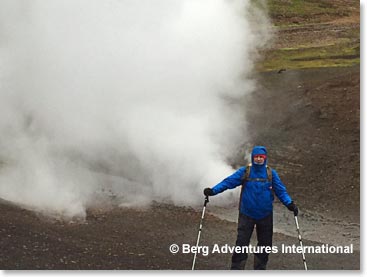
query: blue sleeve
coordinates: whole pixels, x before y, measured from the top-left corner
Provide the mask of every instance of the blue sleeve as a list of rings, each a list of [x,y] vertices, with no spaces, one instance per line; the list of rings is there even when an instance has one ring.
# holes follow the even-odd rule
[[[274,170],[272,170],[272,183],[273,189],[275,193],[278,198],[285,206],[289,205],[292,201],[292,200],[288,194],[285,186],[280,179],[276,171]]]
[[[242,184],[242,178],[245,172],[245,168],[247,167],[242,167],[239,169],[234,173],[223,180],[212,188],[214,195],[218,194],[228,189],[232,189]]]

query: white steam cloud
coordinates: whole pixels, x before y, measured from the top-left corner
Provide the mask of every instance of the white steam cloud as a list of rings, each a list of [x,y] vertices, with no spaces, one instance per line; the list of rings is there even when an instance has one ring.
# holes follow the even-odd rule
[[[227,161],[246,140],[246,125],[243,106],[238,104],[239,99],[254,90],[254,83],[248,77],[253,70],[253,60],[257,50],[265,44],[268,37],[266,17],[258,10],[250,6],[250,1],[202,0],[109,0],[57,0],[43,1],[1,0],[0,8],[0,197],[40,211],[67,216],[85,216],[86,209],[112,198],[102,196],[108,192],[123,205],[140,205],[154,200],[172,202],[179,205],[201,204],[203,188],[214,184],[233,171]]]

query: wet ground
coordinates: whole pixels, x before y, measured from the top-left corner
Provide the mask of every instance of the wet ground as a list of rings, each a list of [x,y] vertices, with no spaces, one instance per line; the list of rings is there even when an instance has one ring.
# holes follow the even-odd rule
[[[11,269],[131,269],[145,270],[156,269],[190,270],[192,265],[193,253],[185,254],[181,252],[174,254],[170,253],[169,248],[172,243],[180,246],[184,244],[195,245],[201,213],[200,209],[177,207],[170,205],[155,204],[144,209],[115,208],[108,211],[89,211],[86,220],[78,222],[62,222],[40,217],[33,213],[19,208],[2,201],[0,207],[2,214],[0,218],[0,268],[4,270]],[[213,249],[215,244],[233,246],[236,236],[236,223],[220,219],[208,213],[205,218],[200,245]],[[355,250],[349,254],[306,254],[309,269],[359,269],[360,252]],[[206,256],[198,254],[196,262],[196,269],[207,270],[224,270],[230,267],[231,253],[211,253]],[[270,254],[268,269],[296,269],[303,270],[301,254],[297,253],[288,254],[280,252]],[[274,245],[281,249],[282,245],[290,246],[299,244],[297,238],[278,233],[274,233]],[[316,246],[321,244],[304,238],[304,244],[310,246]],[[251,253],[246,269],[252,269],[253,257]],[[255,235],[251,244],[255,245]],[[208,206],[208,211],[213,207]]]
[[[343,246],[353,244],[354,250],[360,250],[360,225],[357,223],[349,222],[334,218],[328,218],[320,214],[302,209],[298,216],[298,220],[303,238],[309,240],[325,244],[334,245],[341,245]],[[294,216],[281,203],[276,202],[274,206],[274,232],[294,237],[298,236],[297,229],[296,231]],[[210,207],[208,212],[218,217],[218,218],[232,222],[237,222],[238,214],[236,207],[220,207]]]
[[[275,72],[265,73],[259,77],[260,88],[249,101],[251,107],[258,107],[248,111],[249,123],[249,130],[257,130],[253,134],[250,144],[243,147],[251,148],[251,144],[262,144],[267,146],[269,154],[268,164],[276,170],[296,203],[304,210],[326,217],[353,223],[359,223],[360,211],[360,128],[359,124],[360,108],[360,74],[359,66],[352,67],[308,69],[300,70],[288,70],[279,74]],[[241,153],[233,163],[239,166],[243,163]]]

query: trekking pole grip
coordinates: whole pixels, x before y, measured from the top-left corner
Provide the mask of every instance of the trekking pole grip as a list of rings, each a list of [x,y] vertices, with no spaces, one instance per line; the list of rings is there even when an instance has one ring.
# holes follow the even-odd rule
[[[205,207],[209,201],[209,196],[205,196],[204,205]]]

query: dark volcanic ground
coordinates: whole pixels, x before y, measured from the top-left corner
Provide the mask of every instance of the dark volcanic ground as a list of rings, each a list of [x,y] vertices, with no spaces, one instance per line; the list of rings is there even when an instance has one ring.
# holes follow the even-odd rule
[[[330,68],[295,70],[288,70],[279,74],[275,72],[265,73],[259,78],[260,88],[250,100],[246,99],[255,109],[248,111],[250,125],[248,130],[256,130],[251,140],[253,144],[262,144],[267,146],[269,154],[269,165],[275,168],[286,185],[289,192],[300,206],[308,210],[322,213],[327,216],[352,222],[359,223],[360,211],[360,105],[360,73],[359,66],[354,67]],[[237,160],[242,160],[241,153]]]
[[[185,243],[195,246],[199,220],[201,213],[192,209],[180,208],[168,205],[155,205],[145,210],[117,208],[107,212],[94,212],[90,211],[86,221],[77,223],[65,223],[41,219],[33,213],[2,202],[0,208],[2,215],[0,219],[0,269],[146,269],[162,269],[191,270],[193,254],[171,254],[168,247],[173,243],[180,245]],[[216,243],[221,246],[226,244],[233,245],[235,240],[236,232],[236,224],[221,220],[211,215],[206,215],[202,235],[201,244],[211,247]],[[359,269],[359,252],[355,250],[354,254],[307,254],[308,269]],[[229,269],[231,254],[211,254],[204,256],[198,254],[195,269],[216,270]],[[286,254],[271,254],[268,269],[303,269],[301,254]],[[274,234],[274,244],[280,248],[281,244],[289,245],[298,244],[297,238]],[[251,269],[253,258],[250,254],[247,269]],[[316,245],[315,243],[305,240],[304,245]]]

